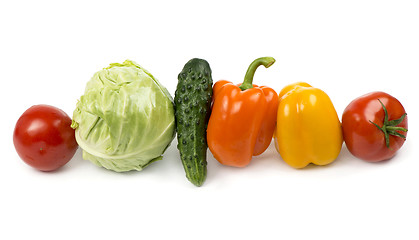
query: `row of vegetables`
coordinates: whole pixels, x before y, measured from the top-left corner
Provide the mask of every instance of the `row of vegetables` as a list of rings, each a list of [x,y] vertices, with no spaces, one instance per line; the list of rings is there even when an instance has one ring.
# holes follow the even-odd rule
[[[96,73],[87,84],[84,94],[77,103],[72,120],[64,111],[49,105],[35,105],[25,111],[16,123],[13,140],[18,155],[29,165],[42,171],[53,171],[66,164],[73,157],[79,145],[83,150],[83,158],[107,169],[119,172],[141,170],[154,161],[162,159],[162,155],[176,136],[181,160],[188,180],[197,186],[201,186],[207,177],[207,149],[209,148],[215,159],[225,166],[246,167],[253,157],[261,154],[267,149],[274,137],[275,146],[281,157],[287,164],[295,168],[305,168],[308,164],[325,165],[332,163],[338,156],[344,140],[349,151],[358,158],[371,162],[377,162],[392,158],[407,138],[407,116],[402,104],[395,98],[385,92],[373,92],[355,99],[344,110],[341,123],[331,100],[325,92],[306,83],[300,82],[286,86],[278,94],[273,88],[253,84],[253,78],[257,68],[262,65],[268,69],[276,60],[270,56],[257,59],[251,63],[241,84],[221,80],[213,84],[211,68],[207,61],[195,58],[186,63],[179,75],[174,100],[164,86],[150,73],[135,62],[128,60],[122,63],[114,63]]]

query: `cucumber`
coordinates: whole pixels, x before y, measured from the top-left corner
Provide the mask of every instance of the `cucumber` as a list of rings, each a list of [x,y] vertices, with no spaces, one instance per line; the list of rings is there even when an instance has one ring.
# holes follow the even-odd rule
[[[211,103],[213,90],[212,89],[213,80],[212,79],[210,66],[206,60],[194,58],[187,62],[178,76],[178,82],[175,94],[175,113],[178,145],[177,146],[187,179],[196,186],[201,186],[205,181],[207,173],[207,165],[206,156],[207,148],[206,131],[211,109]]]

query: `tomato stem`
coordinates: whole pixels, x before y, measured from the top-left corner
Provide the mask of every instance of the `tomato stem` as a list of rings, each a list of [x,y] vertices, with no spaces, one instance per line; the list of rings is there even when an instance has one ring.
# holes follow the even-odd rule
[[[408,132],[408,129],[401,127],[396,126],[398,125],[403,121],[407,114],[405,113],[398,119],[388,121],[388,113],[386,108],[379,98],[378,100],[383,108],[385,114],[384,119],[383,126],[381,127],[377,124],[371,121],[369,121],[373,124],[384,133],[385,140],[387,149],[391,147],[390,146],[389,135],[391,135],[405,139],[406,139],[406,136],[396,131]]]
[[[243,82],[239,87],[242,91],[246,90],[247,89],[253,88],[253,78],[256,70],[260,65],[264,65],[266,69],[267,68],[271,66],[271,65],[275,63],[275,59],[271,57],[262,57],[253,61],[249,66],[247,71]]]
[[[388,125],[387,130],[396,131],[400,131],[407,132],[407,129],[406,129],[402,127],[395,127],[389,126]]]

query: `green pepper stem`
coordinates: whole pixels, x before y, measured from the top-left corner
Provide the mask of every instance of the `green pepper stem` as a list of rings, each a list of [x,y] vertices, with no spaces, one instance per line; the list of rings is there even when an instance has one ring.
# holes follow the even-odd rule
[[[240,86],[239,88],[243,91],[247,89],[253,88],[253,78],[257,68],[261,65],[265,66],[265,68],[269,68],[271,65],[275,63],[275,59],[271,57],[262,57],[255,60],[250,64],[248,68],[243,82]]]

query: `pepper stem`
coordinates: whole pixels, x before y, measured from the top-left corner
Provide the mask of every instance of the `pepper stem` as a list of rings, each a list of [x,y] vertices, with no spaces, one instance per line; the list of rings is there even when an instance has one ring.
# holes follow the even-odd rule
[[[256,69],[261,65],[265,66],[265,68],[267,68],[271,66],[271,65],[275,63],[275,59],[271,57],[262,57],[255,60],[250,64],[248,68],[243,82],[239,87],[242,91],[246,90],[247,89],[253,88],[253,79]]]
[[[382,102],[378,99],[384,111],[385,115],[385,120],[384,118],[383,126],[381,127],[377,124],[371,121],[369,121],[373,124],[384,133],[385,140],[387,149],[391,147],[390,146],[389,135],[400,137],[406,140],[406,136],[396,131],[398,131],[407,132],[408,130],[402,127],[397,127],[404,119],[406,117],[406,113],[405,113],[398,119],[389,121],[388,118],[388,113],[386,108]]]

